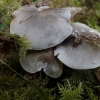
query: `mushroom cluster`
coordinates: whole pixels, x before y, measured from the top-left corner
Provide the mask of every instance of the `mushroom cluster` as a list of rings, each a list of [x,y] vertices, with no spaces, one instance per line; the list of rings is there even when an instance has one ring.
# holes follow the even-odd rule
[[[63,71],[63,64],[71,68],[76,69],[92,69],[97,67],[100,66],[100,48],[92,45],[96,45],[99,46],[100,37],[100,33],[84,24],[77,22],[70,22],[70,19],[74,16],[79,12],[81,11],[81,8],[74,7],[70,7],[57,9],[51,8],[47,6],[43,6],[38,8],[32,5],[28,6],[29,5],[25,5],[23,6],[22,6],[17,10],[13,12],[12,16],[12,20],[10,26],[10,33],[13,34],[17,33],[20,37],[25,37],[30,43],[29,49],[27,50],[26,57],[19,61],[22,67],[22,68],[26,71],[30,73],[35,73],[43,69],[44,73],[49,76],[55,78],[56,78],[60,77]]]

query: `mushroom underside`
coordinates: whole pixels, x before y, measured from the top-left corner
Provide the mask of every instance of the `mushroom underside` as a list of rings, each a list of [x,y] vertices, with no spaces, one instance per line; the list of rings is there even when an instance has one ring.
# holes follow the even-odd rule
[[[55,57],[54,58],[53,51],[52,49],[48,49],[46,50],[37,51],[39,50],[36,51],[36,50],[29,51],[31,50],[27,51],[26,57],[20,61],[20,63],[21,65],[24,70],[30,73],[35,73],[42,70],[42,68],[46,75],[47,75],[51,77],[56,78],[60,77],[63,71],[63,66],[61,62]]]

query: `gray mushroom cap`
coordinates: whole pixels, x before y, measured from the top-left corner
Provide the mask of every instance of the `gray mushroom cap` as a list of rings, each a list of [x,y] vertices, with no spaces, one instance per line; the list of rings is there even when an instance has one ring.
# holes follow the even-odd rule
[[[82,43],[78,44],[77,46],[73,46],[74,40],[74,38],[70,39],[67,39],[62,43],[56,47],[54,51],[54,55],[57,56],[58,59],[67,66],[74,69],[92,69],[100,66],[100,48],[97,48],[92,46],[83,40]],[[99,32],[86,26],[86,25],[80,23],[78,27],[77,25],[77,23],[73,24],[75,23],[71,23],[74,25],[77,26],[77,27],[78,35],[84,34],[90,36],[97,36],[95,35],[100,34]],[[76,29],[75,26],[74,28]],[[83,27],[84,26],[86,27]]]
[[[62,18],[61,18],[55,14],[50,12],[50,11],[45,10],[41,11],[31,12],[31,14],[27,13],[27,11],[25,12],[21,13],[23,12],[19,10],[20,8],[17,11],[17,15],[15,15],[15,16],[12,20],[10,26],[10,33],[12,34],[17,33],[18,35],[22,37],[25,36],[26,39],[30,42],[31,42],[30,47],[29,49],[40,50],[49,48],[55,46],[65,40],[72,32],[72,28],[70,24],[66,22],[66,20]],[[23,16],[26,18],[23,19]],[[25,16],[30,16],[28,17]],[[30,6],[29,7],[30,9]],[[21,14],[22,13],[22,16]]]
[[[35,51],[37,50],[28,51],[25,58],[20,61],[20,63],[23,69],[28,72],[31,73],[35,73],[42,70],[42,68],[46,75],[47,75],[51,77],[56,78],[60,77],[63,71],[63,66],[61,62],[55,57],[54,58],[53,50],[52,49],[48,49],[46,50],[41,50],[37,51],[39,50]]]
[[[98,48],[94,48],[90,46],[90,45],[85,42],[81,42],[83,43],[78,45],[79,46],[74,47],[70,42],[68,44],[67,41],[63,41],[65,42],[61,44],[62,45],[57,46],[55,50],[54,51],[54,55],[57,56],[58,59],[67,66],[74,69],[90,69],[95,68],[99,66],[100,66],[100,49]]]

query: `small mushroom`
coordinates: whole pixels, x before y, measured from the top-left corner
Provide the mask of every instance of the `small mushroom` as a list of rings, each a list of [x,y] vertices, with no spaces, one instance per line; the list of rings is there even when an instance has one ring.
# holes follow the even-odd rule
[[[54,13],[53,13],[50,11],[46,10],[40,11],[36,11],[36,8],[35,11],[33,9],[33,13],[30,9],[30,7],[29,5],[29,9],[28,9],[23,6],[13,13],[14,18],[12,20],[10,26],[10,33],[12,34],[17,33],[20,37],[24,37],[23,36],[30,42],[31,42],[30,47],[29,49],[40,50],[49,48],[57,45],[65,40],[72,32],[72,28],[70,24],[66,22],[66,20],[58,16]],[[24,9],[25,10],[20,10],[20,9]]]
[[[61,62],[55,57],[54,56],[52,47],[51,49],[43,50],[39,50],[39,51],[37,50],[27,51],[26,57],[24,59],[20,60],[20,63],[23,69],[28,72],[31,73],[35,73],[42,70],[42,68],[46,75],[47,75],[51,77],[56,78],[60,77],[63,71],[63,66]]]
[[[85,42],[84,38],[77,46],[74,46],[73,44],[75,41],[75,37],[71,37],[73,38],[69,38],[67,39],[62,43],[56,47],[54,51],[54,55],[57,56],[58,59],[67,66],[74,69],[92,69],[100,66],[100,48],[92,46],[86,42]],[[97,36],[97,34],[100,39],[100,37],[99,32],[93,29],[92,29],[85,25],[80,23],[72,23],[72,25],[75,31],[72,32],[74,32],[73,35],[75,35],[78,31],[78,35],[82,35],[84,34],[88,36]]]

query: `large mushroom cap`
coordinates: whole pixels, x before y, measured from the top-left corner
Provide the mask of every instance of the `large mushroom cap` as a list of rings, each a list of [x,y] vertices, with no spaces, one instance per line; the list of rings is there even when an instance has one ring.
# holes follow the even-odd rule
[[[84,41],[81,42],[83,43],[76,45],[78,46],[73,46],[73,39],[69,41],[67,41],[67,40],[63,42],[63,43],[56,47],[56,49],[54,51],[54,55],[57,56],[58,59],[67,66],[74,69],[90,69],[95,68],[100,66],[100,48],[95,48],[88,44]]]
[[[17,33],[19,36],[23,37],[24,35],[26,39],[30,42],[31,42],[30,47],[29,49],[40,50],[49,48],[54,46],[60,43],[66,39],[72,32],[72,28],[70,24],[69,26],[69,22],[68,24],[65,19],[61,18],[55,14],[50,12],[50,11],[47,10],[39,11],[26,15],[26,12],[24,15],[24,11],[21,16],[21,13],[22,11],[19,10],[19,8],[17,14],[12,20],[10,26],[10,33],[15,34],[13,33]],[[30,16],[27,19],[23,20],[23,17],[22,16]]]
[[[95,68],[100,66],[100,48],[92,46],[86,42],[84,41],[86,40],[81,40],[83,41],[75,46],[73,45],[75,41],[75,37],[73,38],[66,39],[66,40],[62,43],[56,47],[54,51],[54,55],[57,56],[58,59],[63,63],[69,67],[75,69],[90,69]],[[84,35],[92,37],[96,37],[97,35],[97,39],[100,38],[99,32],[95,30],[90,28],[84,24],[78,23],[72,23],[73,29],[75,30],[73,34],[74,35],[76,36],[77,32],[79,36]]]
[[[47,75],[51,77],[56,78],[60,76],[61,76],[63,70],[63,66],[61,62],[60,63],[56,57],[54,57],[53,50],[51,49],[47,49],[49,50],[42,50],[40,51],[36,50],[38,51],[32,50],[34,51],[28,51],[24,60],[23,58],[20,62],[21,65],[24,70],[30,73],[34,73],[39,71],[43,69],[43,70],[45,73]]]

